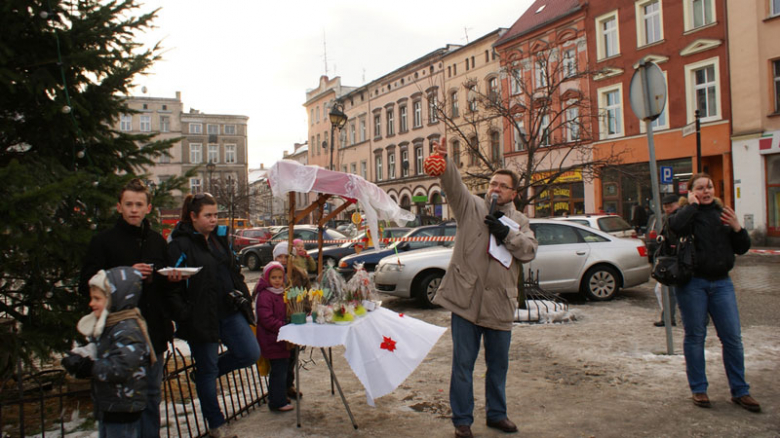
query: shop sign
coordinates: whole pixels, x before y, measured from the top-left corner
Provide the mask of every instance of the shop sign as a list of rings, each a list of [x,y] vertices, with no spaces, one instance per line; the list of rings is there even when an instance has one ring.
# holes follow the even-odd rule
[[[780,153],[780,135],[778,135],[776,139],[772,134],[771,136],[762,138],[759,139],[759,154],[769,154]]]
[[[420,195],[418,196],[413,196],[412,198],[412,202],[417,203],[425,203],[429,200],[428,199],[427,195]]]
[[[554,183],[577,182],[582,181],[582,173],[581,169],[574,169],[562,173],[555,178]],[[555,175],[558,172],[550,171],[546,171],[542,172],[538,172],[533,174],[533,181],[547,180]]]

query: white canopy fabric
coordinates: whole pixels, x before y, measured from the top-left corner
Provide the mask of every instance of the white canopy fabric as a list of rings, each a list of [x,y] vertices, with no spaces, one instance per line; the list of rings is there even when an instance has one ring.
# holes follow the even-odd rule
[[[283,198],[288,192],[299,192],[303,193],[314,192],[335,195],[357,200],[364,214],[372,236],[379,236],[378,229],[378,220],[394,221],[402,225],[407,221],[414,220],[415,216],[410,212],[401,208],[382,189],[359,176],[325,169],[317,166],[306,166],[292,160],[282,160],[275,163],[269,171],[269,183],[274,197]],[[379,239],[372,239],[375,247],[379,245]]]

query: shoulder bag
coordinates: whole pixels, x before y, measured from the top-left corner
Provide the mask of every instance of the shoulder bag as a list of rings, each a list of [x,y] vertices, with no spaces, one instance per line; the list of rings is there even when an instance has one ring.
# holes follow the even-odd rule
[[[676,239],[669,239],[666,224],[659,239],[660,243],[655,253],[653,267],[651,276],[659,282],[668,286],[678,286],[686,284],[692,278],[695,260],[694,257],[695,252],[693,235],[682,236]]]

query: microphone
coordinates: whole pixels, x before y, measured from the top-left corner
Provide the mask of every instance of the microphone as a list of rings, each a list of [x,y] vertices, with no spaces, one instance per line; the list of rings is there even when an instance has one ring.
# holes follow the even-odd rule
[[[498,194],[497,193],[493,193],[491,196],[491,202],[489,212],[489,214],[493,214],[495,210],[498,198]]]

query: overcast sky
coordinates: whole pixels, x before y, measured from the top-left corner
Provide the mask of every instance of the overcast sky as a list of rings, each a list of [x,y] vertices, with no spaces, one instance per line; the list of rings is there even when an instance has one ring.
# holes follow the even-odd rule
[[[301,0],[285,2],[262,2],[254,0],[224,0],[217,2],[202,0],[146,0],[141,8],[145,12],[160,7],[155,23],[157,28],[143,36],[143,43],[151,44],[159,41],[164,49],[163,59],[153,66],[148,76],[136,78],[135,95],[142,95],[141,87],[146,86],[146,96],[174,97],[176,91],[181,91],[185,109],[194,108],[207,113],[249,115],[249,167],[256,168],[263,162],[267,168],[282,157],[282,150],[292,151],[294,142],[304,142],[307,138],[306,114],[303,106],[306,90],[317,87],[320,75],[326,74],[325,54],[327,50],[327,72],[330,77],[341,76],[343,85],[360,86],[446,44],[463,44],[476,39],[500,27],[509,28],[534,0],[451,0],[447,1],[401,0],[382,2],[347,0]]]

